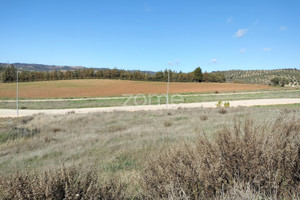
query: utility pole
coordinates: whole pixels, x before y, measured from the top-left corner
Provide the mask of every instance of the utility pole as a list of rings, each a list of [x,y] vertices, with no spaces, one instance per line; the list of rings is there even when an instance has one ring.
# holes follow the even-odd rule
[[[18,76],[19,72],[17,69],[17,116],[19,116],[19,111],[18,98]]]
[[[166,109],[168,109],[169,99],[169,89],[170,75],[170,69],[168,69],[168,75],[167,90],[166,105]],[[173,63],[168,62],[168,64],[170,67],[168,68],[171,68],[172,64]]]
[[[18,87],[19,81],[18,82],[19,76],[19,70],[17,70],[17,106],[16,104],[17,108],[17,116],[19,116],[19,98],[18,89],[19,91]],[[22,70],[22,68],[19,69]]]
[[[166,109],[168,109],[169,99],[169,77],[170,79],[169,73],[169,69],[168,72],[168,77],[167,90],[167,96]]]

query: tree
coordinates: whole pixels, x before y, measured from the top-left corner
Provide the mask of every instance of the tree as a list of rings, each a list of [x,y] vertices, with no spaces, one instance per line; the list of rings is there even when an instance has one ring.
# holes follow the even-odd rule
[[[275,77],[270,80],[272,85],[275,86],[279,86],[283,87],[288,84],[289,84],[290,81],[288,79],[280,77],[276,76],[278,77]]]
[[[164,73],[161,71],[157,71],[159,72],[155,73],[154,78],[155,81],[162,81],[164,78]]]
[[[4,83],[9,82],[14,82],[16,81],[16,77],[17,71],[14,67],[14,65],[11,65],[7,67],[6,68],[2,74],[2,80]]]
[[[83,79],[99,78],[114,79],[130,80],[145,81],[166,81],[168,78],[168,72],[170,77],[170,81],[175,82],[190,82],[194,81],[201,82],[225,82],[226,80],[224,74],[220,72],[202,73],[202,69],[199,67],[192,72],[185,73],[173,71],[169,70],[159,71],[155,73],[142,72],[138,70],[131,70],[133,71],[125,70],[120,70],[116,68],[112,69],[99,70],[95,70],[92,68],[86,69],[82,69],[62,71],[58,70],[48,72],[32,71],[22,71],[19,75],[19,81],[23,82],[30,81],[62,80]],[[16,77],[17,71],[13,65],[6,67],[0,65],[0,81],[5,82],[12,82],[16,81]],[[272,81],[274,85],[284,85],[289,83],[290,81],[286,79],[278,77],[280,78],[275,79]]]
[[[97,79],[103,78],[103,74],[102,70],[97,70],[95,73],[96,78],[99,78]]]
[[[197,67],[194,71],[193,73],[194,77],[194,81],[201,82],[203,81],[203,76],[202,69],[199,67]]]
[[[286,78],[282,78],[281,81],[281,87],[285,87],[284,86],[289,84],[291,82]]]

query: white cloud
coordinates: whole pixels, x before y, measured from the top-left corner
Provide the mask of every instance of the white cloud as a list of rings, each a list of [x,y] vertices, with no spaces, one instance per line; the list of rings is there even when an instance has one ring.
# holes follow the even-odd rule
[[[244,54],[246,50],[243,48],[240,50],[241,55],[242,54]]]
[[[233,21],[233,17],[227,17],[227,23],[231,23]]]
[[[263,48],[263,51],[267,51],[265,52],[271,51],[271,48]]]
[[[237,33],[236,32],[236,37],[240,38],[241,37],[245,35],[248,31],[248,29],[239,29]]]
[[[280,31],[285,31],[289,28],[285,26],[281,26],[280,29]]]
[[[217,63],[217,59],[212,59],[212,63]]]

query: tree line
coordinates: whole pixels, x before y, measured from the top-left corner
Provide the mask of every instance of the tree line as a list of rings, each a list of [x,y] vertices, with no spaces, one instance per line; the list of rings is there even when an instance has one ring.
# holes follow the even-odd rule
[[[80,69],[63,71],[19,71],[19,81],[22,82],[45,81],[58,80],[90,79],[117,79],[124,80],[147,81],[166,81],[168,77],[168,70],[160,71],[154,73],[150,73],[138,71],[134,71],[114,69],[96,70],[89,68],[84,69]],[[202,73],[202,69],[198,67],[192,72],[186,73],[173,71],[169,70],[170,81],[173,82],[225,82],[226,80],[224,74],[219,72],[208,73],[206,72]],[[10,66],[0,69],[1,77],[1,81],[5,83],[10,82],[16,82],[17,70],[12,64]]]

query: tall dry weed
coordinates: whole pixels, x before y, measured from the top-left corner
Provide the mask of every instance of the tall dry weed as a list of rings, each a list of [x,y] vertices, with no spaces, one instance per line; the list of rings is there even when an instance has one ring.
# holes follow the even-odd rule
[[[176,148],[171,149],[161,154],[157,159],[151,160],[142,175],[142,186],[147,193],[155,198],[172,198],[176,197],[181,198],[183,194],[185,197],[193,199],[206,198],[212,198],[232,190],[233,186],[236,181],[250,184],[254,192],[259,191],[271,198],[291,197],[300,192],[300,121],[283,115],[272,124],[262,125],[256,125],[253,121],[248,119],[244,123],[236,122],[233,128],[225,127],[219,131],[214,140],[209,140],[204,133],[199,138],[196,147],[186,145]]]
[[[105,183],[100,183],[98,176],[95,172],[91,171],[84,173],[80,172],[79,168],[74,167],[68,168],[62,167],[57,170],[47,171],[42,174],[35,172],[29,172],[17,173],[8,177],[0,177],[0,199],[20,199],[24,200],[39,199],[67,199],[71,200],[82,199],[118,199],[123,198],[125,185],[121,184],[115,179]]]

